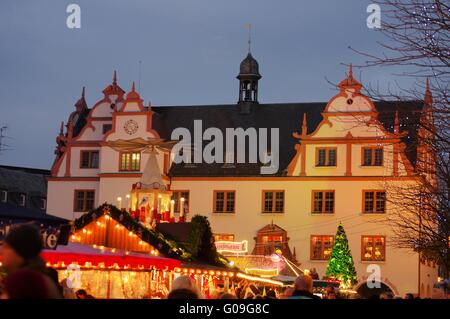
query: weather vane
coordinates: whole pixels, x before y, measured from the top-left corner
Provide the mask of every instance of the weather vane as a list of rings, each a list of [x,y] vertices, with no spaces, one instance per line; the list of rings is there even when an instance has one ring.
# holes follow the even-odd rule
[[[246,25],[248,29],[248,51],[250,54],[251,50],[251,29],[252,25],[250,23]]]

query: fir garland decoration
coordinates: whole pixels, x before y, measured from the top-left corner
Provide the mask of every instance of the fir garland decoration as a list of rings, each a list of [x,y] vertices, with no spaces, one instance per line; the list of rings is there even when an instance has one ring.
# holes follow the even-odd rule
[[[206,216],[196,215],[191,218],[191,229],[189,235],[189,243],[188,247],[190,252],[197,260],[202,261],[209,264],[221,267],[228,267],[229,261],[224,257],[217,252],[214,239],[209,221]]]
[[[162,234],[146,227],[142,225],[134,219],[131,216],[128,212],[120,210],[116,206],[105,203],[97,208],[90,211],[74,221],[74,227],[76,231],[81,229],[99,217],[105,214],[109,214],[111,218],[112,218],[126,227],[130,231],[140,234],[140,239],[154,247],[165,256],[171,258],[178,259],[182,261],[193,261],[191,253],[181,244],[173,240],[168,238]]]

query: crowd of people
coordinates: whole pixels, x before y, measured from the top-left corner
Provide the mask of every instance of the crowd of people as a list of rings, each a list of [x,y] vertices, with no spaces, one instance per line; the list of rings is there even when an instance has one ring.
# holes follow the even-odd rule
[[[0,299],[96,299],[84,289],[73,291],[68,285],[65,279],[59,282],[57,271],[47,266],[45,262],[40,255],[42,248],[42,240],[38,228],[29,224],[24,224],[12,229],[5,238],[1,250],[3,267],[8,274],[0,284]],[[218,293],[213,297],[217,299],[332,299],[338,298],[335,288],[329,287],[323,290],[320,297],[313,293],[313,280],[319,276],[314,269],[308,274],[303,274],[297,277],[293,287],[282,291],[271,288],[262,290],[253,284],[239,285],[230,291]],[[171,289],[166,299],[203,299],[204,297],[195,280],[188,276],[180,276],[173,281]],[[376,298],[385,299],[393,299],[392,295],[382,294]],[[413,295],[407,295],[404,299],[413,299]]]
[[[263,293],[256,285],[252,284],[242,286],[238,286],[231,292],[222,292],[213,297],[217,299],[336,299],[336,294],[333,287],[328,287],[322,297],[313,294],[313,278],[309,275],[300,275],[295,282],[294,287],[288,288],[281,292],[271,288],[267,289],[264,288]],[[172,288],[167,297],[169,299],[202,299],[203,297],[194,280],[188,276],[179,276],[173,283]]]

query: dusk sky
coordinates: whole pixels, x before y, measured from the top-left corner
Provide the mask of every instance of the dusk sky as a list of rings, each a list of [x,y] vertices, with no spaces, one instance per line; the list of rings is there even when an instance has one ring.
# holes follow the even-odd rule
[[[267,0],[174,0],[128,1],[56,0],[23,1],[1,0],[0,5],[0,125],[8,125],[5,142],[13,149],[0,154],[0,164],[50,169],[54,158],[55,138],[62,120],[66,121],[80,95],[82,85],[86,87],[86,99],[90,107],[103,97],[102,91],[111,81],[113,70],[117,69],[119,86],[129,92],[132,80],[139,81],[139,64],[141,60],[141,98],[155,106],[166,105],[228,104],[236,102],[238,97],[238,82],[236,78],[240,62],[247,53],[247,24],[252,23],[252,53],[259,62],[262,77],[259,90],[260,103],[328,101],[336,92],[327,80],[337,83],[345,77],[347,63],[361,64],[365,59],[350,50],[349,46],[371,53],[381,53],[378,41],[382,40],[381,34],[366,26],[366,9],[370,1],[358,0],[283,1]],[[408,86],[410,79],[402,80],[392,74],[396,71],[388,68],[373,68],[353,71],[363,84],[387,86],[399,81],[404,86]],[[68,29],[66,8],[71,2],[81,6],[81,29]]]

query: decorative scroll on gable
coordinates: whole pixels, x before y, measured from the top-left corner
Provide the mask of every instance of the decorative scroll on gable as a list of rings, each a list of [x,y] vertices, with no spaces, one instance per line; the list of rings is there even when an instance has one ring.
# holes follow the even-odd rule
[[[362,176],[366,174],[374,176],[399,175],[411,174],[413,170],[411,164],[404,154],[405,146],[400,139],[408,132],[401,132],[397,129],[392,133],[388,131],[378,119],[378,113],[372,101],[366,96],[361,93],[362,85],[353,77],[351,64],[348,77],[338,84],[339,93],[330,100],[322,114],[323,119],[313,132],[307,135],[307,114],[304,114],[300,132],[294,132],[292,136],[300,142],[295,146],[296,154],[288,167],[288,176],[351,176],[355,174]],[[362,157],[363,147],[382,147],[385,160],[381,166],[375,166],[365,169]],[[332,149],[334,160],[330,165],[327,160],[328,149]],[[318,164],[318,154],[319,148],[324,160],[325,164]]]

